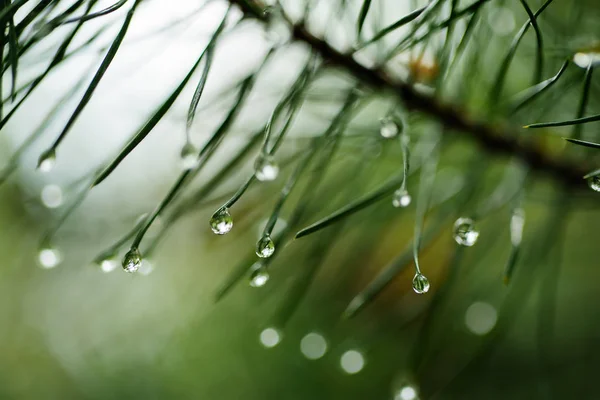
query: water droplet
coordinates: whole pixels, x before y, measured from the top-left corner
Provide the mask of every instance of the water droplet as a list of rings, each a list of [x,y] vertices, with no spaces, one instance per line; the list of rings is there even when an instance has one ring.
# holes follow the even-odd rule
[[[399,189],[394,192],[392,203],[395,208],[401,207],[406,207],[410,205],[412,199],[408,192],[404,189]]]
[[[475,302],[469,306],[465,314],[465,324],[471,332],[477,335],[484,335],[490,332],[494,327],[497,321],[497,310],[491,305],[484,302]]]
[[[341,356],[340,363],[341,366],[344,371],[349,374],[355,374],[359,372],[363,369],[365,363],[363,355],[359,352],[355,350],[348,350]]]
[[[399,389],[394,398],[394,400],[416,400],[417,398],[417,392],[416,390],[413,386],[407,385]]]
[[[318,359],[324,356],[327,350],[327,343],[324,337],[317,333],[311,332],[304,336],[301,340],[300,345],[300,349],[302,353],[307,359],[314,360]]]
[[[275,245],[269,234],[267,234],[258,241],[256,245],[256,253],[258,257],[265,258],[269,258],[275,251]]]
[[[395,121],[388,117],[380,118],[380,135],[384,138],[388,139],[395,138],[399,132],[399,128]]]
[[[598,176],[593,176],[589,178],[588,179],[588,184],[591,189],[597,192],[600,192],[600,175],[596,175]]]
[[[494,33],[500,36],[505,36],[513,32],[516,26],[515,18],[513,12],[510,8],[499,6],[495,6],[492,10],[488,15],[488,23],[490,27]]]
[[[54,149],[50,149],[42,153],[42,154],[39,159],[37,168],[42,172],[46,173],[51,171],[53,168],[55,164],[56,159],[56,155]]]
[[[45,246],[40,249],[38,256],[38,260],[41,267],[48,269],[53,268],[60,264],[62,260],[62,256],[59,250],[55,248],[49,246]]]
[[[510,232],[511,242],[515,247],[521,243],[523,231],[525,220],[525,213],[523,209],[515,209],[511,218],[510,225]]]
[[[265,285],[268,281],[270,277],[266,266],[261,263],[256,263],[252,268],[250,275],[250,283],[249,281],[251,287],[261,287]]]
[[[148,276],[154,269],[154,265],[147,259],[145,257],[141,262],[138,272],[140,274],[144,276]]]
[[[135,247],[129,250],[126,254],[122,262],[122,267],[126,272],[133,273],[137,271],[141,265],[142,261],[141,255],[138,249]]]
[[[419,294],[423,294],[428,292],[430,288],[430,284],[428,280],[423,274],[419,273],[417,273],[414,277],[412,283],[413,288],[416,293]]]
[[[191,143],[187,142],[182,148],[180,155],[181,157],[181,165],[184,170],[190,170],[196,168],[199,164],[199,156],[198,158],[199,153],[198,149]]]
[[[455,221],[453,228],[453,236],[456,242],[460,245],[468,247],[472,246],[476,243],[479,236],[479,232],[476,228],[473,220],[469,218],[460,218]]]
[[[600,65],[600,52],[579,52],[574,55],[573,60],[575,64],[581,68],[585,68],[587,69],[590,64],[594,67]]]
[[[233,221],[232,217],[227,208],[221,208],[215,212],[211,218],[209,223],[211,228],[214,233],[218,235],[222,235],[226,234],[231,231],[233,225]]]
[[[106,273],[112,272],[118,265],[118,261],[113,258],[107,258],[99,262],[102,271]]]
[[[255,174],[256,178],[260,181],[272,181],[276,179],[278,175],[279,171],[279,167],[275,162],[272,156],[266,155],[261,154],[257,159],[255,163]]]
[[[277,345],[281,340],[281,336],[278,330],[274,328],[265,328],[260,334],[259,338],[262,345],[268,348],[271,348]]]
[[[56,208],[61,206],[63,202],[63,194],[62,190],[59,186],[55,185],[46,185],[42,190],[41,195],[41,199],[43,204],[48,208]]]

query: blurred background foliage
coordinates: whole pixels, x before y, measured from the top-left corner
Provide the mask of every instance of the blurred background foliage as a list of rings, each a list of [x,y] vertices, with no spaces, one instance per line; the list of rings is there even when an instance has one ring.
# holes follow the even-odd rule
[[[522,125],[592,116],[600,112],[598,81],[592,72],[600,61],[597,25],[600,7],[596,1],[383,1],[232,1],[145,1],[4,0],[0,14],[3,25],[2,144],[0,316],[0,399],[132,398],[273,399],[506,399],[597,398],[593,377],[600,358],[595,234],[600,218],[592,175],[589,188],[582,176],[598,165],[598,151],[562,138],[598,142],[597,122],[523,130]],[[132,23],[93,94],[62,141],[56,142],[114,43],[129,15]],[[282,117],[274,119],[267,147],[279,172],[272,182],[253,179],[267,123],[279,106]],[[229,208],[235,225],[229,235],[213,235],[208,222],[215,211],[249,181],[246,192]],[[275,255],[261,261],[253,252],[283,192],[285,200],[274,224]],[[474,246],[460,247],[453,238],[453,223],[459,218],[473,218],[480,234]],[[143,261],[135,274],[126,274],[118,265],[145,223],[140,249]],[[428,293],[416,294],[411,287],[415,270],[411,242],[419,243],[420,267],[432,286]],[[346,218],[294,240],[295,233],[351,204]],[[212,136],[234,108],[245,83],[250,90],[223,138]],[[394,207],[391,200],[404,179],[412,201],[407,207]],[[193,169],[182,172],[182,150],[187,143],[204,152],[199,159],[184,158]],[[352,62],[384,77],[386,85],[374,87],[369,74],[357,74]],[[261,288],[248,285],[258,264],[269,279]],[[209,59],[209,71],[195,111],[192,101]],[[153,220],[148,217],[173,189],[179,192]],[[426,101],[419,106],[393,84],[399,82]],[[137,132],[148,133],[130,152],[121,153]],[[449,105],[461,124],[441,113],[436,104]],[[280,136],[290,110],[295,109],[286,137]],[[528,11],[541,9],[533,30]],[[509,58],[522,25],[528,29]],[[171,96],[174,102],[160,113],[160,105]],[[103,174],[115,159],[120,162],[110,174]],[[76,29],[63,55],[59,49]],[[408,149],[411,169],[403,175]],[[184,79],[203,51],[198,67]],[[507,143],[489,137],[498,132]],[[79,18],[102,11],[96,19]]]

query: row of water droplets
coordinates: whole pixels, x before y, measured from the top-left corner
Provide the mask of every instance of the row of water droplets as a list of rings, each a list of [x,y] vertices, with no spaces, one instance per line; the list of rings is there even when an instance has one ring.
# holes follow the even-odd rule
[[[393,139],[399,136],[402,148],[404,167],[404,179],[400,188],[394,192],[392,203],[394,207],[408,207],[411,202],[411,197],[406,187],[406,180],[408,172],[408,154],[409,138],[404,127],[404,123],[395,118],[388,116],[380,119],[380,135],[385,139]],[[464,246],[473,246],[480,234],[471,218],[460,218],[454,223],[453,235],[456,242]],[[262,151],[257,158],[254,165],[256,179],[263,182],[272,181],[276,179],[279,173],[279,168],[272,155]],[[233,218],[227,206],[223,206],[214,213],[209,222],[211,230],[218,235],[226,235],[233,227]],[[39,251],[39,263],[46,268],[52,268],[58,265],[62,260],[62,256],[59,250],[46,243]],[[187,140],[181,151],[181,161],[183,169],[193,169],[199,164],[197,148]],[[269,278],[268,272],[265,264],[259,261],[250,268],[250,285],[254,287],[260,287],[266,284]],[[142,263],[142,255],[137,247],[132,247],[123,258],[122,266],[125,271],[131,273],[138,271]],[[269,234],[264,234],[256,243],[256,255],[262,259],[268,258],[275,253],[275,244]],[[42,190],[42,200],[47,206],[52,208],[56,207],[54,198],[62,198],[62,193],[56,193],[56,185],[50,185]],[[41,156],[37,167],[42,172],[50,172],[53,168],[56,160],[54,151],[48,151]],[[418,293],[426,293],[429,289],[429,282],[423,274],[417,274],[413,280],[413,289]],[[111,270],[114,263],[107,259],[101,261],[102,269]]]
[[[496,308],[490,303],[483,301],[473,301],[465,310],[463,322],[467,332],[474,335],[481,336],[487,335],[495,328],[498,317]],[[308,360],[315,361],[323,358],[329,350],[329,343],[323,334],[315,331],[311,331],[303,336],[299,343],[300,353]],[[352,375],[357,374],[363,370],[367,363],[364,353],[359,348],[351,348],[344,351],[339,357],[339,367],[346,373]],[[419,391],[417,386],[405,377],[394,386],[393,395],[393,400],[415,400],[419,398]],[[272,349],[278,346],[283,339],[283,332],[275,327],[267,327],[259,333],[259,341],[266,349]]]

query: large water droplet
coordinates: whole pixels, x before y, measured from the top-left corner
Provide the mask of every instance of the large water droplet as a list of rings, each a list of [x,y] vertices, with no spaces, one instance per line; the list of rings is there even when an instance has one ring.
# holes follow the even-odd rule
[[[398,126],[395,121],[388,117],[380,118],[380,135],[384,138],[388,139],[395,138],[398,134],[400,130]]]
[[[266,266],[261,263],[256,263],[253,267],[250,274],[250,280],[249,282],[251,287],[261,287],[265,285],[268,281],[270,277]]]
[[[476,228],[473,220],[469,218],[460,218],[455,221],[453,228],[453,236],[456,242],[460,245],[469,247],[474,245],[476,243],[479,236],[479,232]]]
[[[53,168],[55,164],[56,159],[56,155],[54,149],[50,149],[42,153],[42,154],[39,159],[37,168],[42,172],[46,173],[51,171]]]
[[[53,268],[60,264],[62,260],[61,254],[59,250],[50,246],[43,246],[40,250],[38,254],[38,260],[41,267],[48,269]]]
[[[214,233],[218,235],[222,235],[226,234],[232,230],[233,224],[233,219],[227,208],[221,208],[215,212],[211,218],[209,223],[211,228]]]
[[[393,206],[397,208],[400,207],[406,207],[410,205],[412,199],[407,190],[403,189],[400,189],[396,190],[393,196],[392,202]]]
[[[412,283],[413,288],[416,293],[419,294],[423,294],[428,292],[430,288],[430,284],[428,280],[423,274],[419,273],[417,273],[414,277]]]
[[[137,247],[132,247],[126,254],[122,262],[122,267],[126,272],[133,273],[137,271],[141,265],[142,261],[141,255]]]
[[[199,164],[199,156],[198,158],[199,153],[198,149],[191,143],[187,142],[182,148],[180,155],[181,157],[181,165],[184,170],[190,170],[196,168]]]
[[[596,175],[598,176],[593,176],[587,179],[588,183],[588,184],[591,189],[597,192],[600,192],[600,175]]]
[[[56,208],[61,206],[63,202],[63,194],[62,190],[59,186],[55,185],[46,185],[42,190],[41,195],[41,199],[43,204],[48,208]]]
[[[260,181],[272,181],[276,179],[278,175],[279,171],[279,167],[275,162],[272,156],[268,155],[261,154],[257,159],[255,163],[255,174],[256,178]]]
[[[274,253],[275,249],[275,245],[269,234],[267,234],[258,241],[256,245],[256,253],[258,257],[264,258],[268,258]]]

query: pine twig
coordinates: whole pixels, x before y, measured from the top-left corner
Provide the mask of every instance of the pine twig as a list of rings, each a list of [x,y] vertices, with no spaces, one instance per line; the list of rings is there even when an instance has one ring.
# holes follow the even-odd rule
[[[315,36],[308,31],[303,22],[292,24],[292,39],[298,41],[303,42],[330,64],[339,66],[363,83],[373,88],[391,92],[399,98],[409,109],[422,112],[441,122],[446,128],[460,134],[468,135],[488,151],[494,153],[517,156],[533,170],[546,173],[568,185],[576,186],[585,184],[583,177],[591,168],[582,162],[575,163],[569,160],[552,157],[530,141],[526,142],[519,141],[517,129],[506,125],[493,125],[486,122],[473,119],[464,111],[453,105],[441,101],[433,96],[419,92],[409,83],[393,79],[380,68],[369,69],[354,60],[351,55],[341,53],[332,47],[325,41]],[[237,4],[246,15],[266,22],[270,16],[263,13],[253,2],[246,0],[229,0],[232,4]]]

